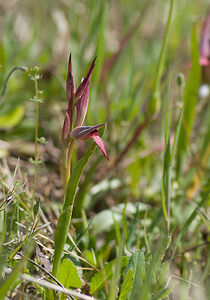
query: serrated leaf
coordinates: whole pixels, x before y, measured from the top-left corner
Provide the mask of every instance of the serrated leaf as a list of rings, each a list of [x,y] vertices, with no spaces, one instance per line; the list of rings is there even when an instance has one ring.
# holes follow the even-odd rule
[[[58,277],[58,281],[62,284],[67,288],[80,288],[81,286],[81,280],[79,276],[78,275],[77,270],[73,262],[68,259],[63,259],[63,260],[60,265],[59,270]]]
[[[90,294],[92,294],[96,291],[103,287],[104,283],[104,278],[103,274],[104,271],[107,280],[108,279],[112,276],[112,274],[113,266],[117,263],[117,259],[115,259],[113,260],[104,266],[104,270],[103,271],[101,270],[92,277],[90,283]],[[128,258],[125,256],[123,256],[121,262],[121,269],[126,266],[128,262]]]
[[[22,119],[24,115],[24,111],[25,111],[23,106],[18,106],[13,110],[9,112],[9,113],[2,116],[0,116],[0,128],[3,129],[9,129],[17,125]]]
[[[135,299],[140,299],[141,292],[141,288],[143,284],[143,281],[145,277],[145,260],[144,255],[142,251],[138,249],[138,250],[135,251],[130,258],[129,262],[127,266],[126,272],[127,272],[131,269],[133,273],[133,282],[130,296],[129,297],[130,300]]]
[[[121,291],[119,296],[119,300],[126,300],[129,292],[130,292],[132,286],[133,274],[133,273],[132,269],[129,269],[125,276],[124,281],[123,280]]]

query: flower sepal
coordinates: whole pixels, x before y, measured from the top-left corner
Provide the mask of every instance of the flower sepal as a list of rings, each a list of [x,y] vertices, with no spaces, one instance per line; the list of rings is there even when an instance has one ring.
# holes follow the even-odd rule
[[[104,142],[100,136],[99,135],[98,129],[103,126],[105,125],[103,124],[97,124],[99,125],[91,126],[79,126],[73,129],[71,133],[71,137],[74,139],[78,139],[85,140],[89,138],[92,138],[99,147],[106,159],[109,160],[106,149],[106,146]]]

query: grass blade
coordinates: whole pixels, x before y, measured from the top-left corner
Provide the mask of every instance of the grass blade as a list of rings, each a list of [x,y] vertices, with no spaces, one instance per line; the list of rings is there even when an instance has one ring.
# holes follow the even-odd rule
[[[149,102],[149,104],[148,108],[150,113],[152,114],[159,111],[161,103],[160,98],[160,84],[163,68],[164,61],[165,57],[166,49],[169,33],[170,27],[171,27],[172,17],[174,5],[174,0],[171,0],[170,2],[170,6],[168,18],[166,26],[161,49],[159,58],[158,63],[157,69],[155,77],[154,90],[153,94]]]
[[[192,50],[192,65],[188,79],[186,85],[184,93],[184,108],[183,117],[180,130],[180,135],[178,144],[177,161],[177,169],[178,175],[181,170],[182,165],[183,157],[187,149],[192,129],[195,116],[195,111],[197,100],[197,96],[198,90],[200,83],[200,78],[201,74],[199,62],[199,51],[197,42],[196,29],[195,25],[192,34],[191,44]]]
[[[183,227],[178,236],[175,243],[171,257],[171,261],[175,256],[175,254],[181,240],[187,231],[187,230],[197,215],[200,208],[205,205],[209,198],[210,190],[208,190],[203,197],[203,199],[198,203],[196,207],[191,214],[187,220],[184,224]]]
[[[145,275],[145,260],[144,255],[142,251],[138,249],[134,252],[129,261],[127,268],[127,272],[131,269],[133,273],[133,282],[131,290],[131,293],[129,297],[130,300],[135,299],[139,299],[141,294],[141,289]]]

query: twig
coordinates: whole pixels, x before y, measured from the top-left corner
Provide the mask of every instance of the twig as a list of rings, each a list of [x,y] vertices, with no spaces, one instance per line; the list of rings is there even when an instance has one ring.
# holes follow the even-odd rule
[[[22,280],[28,281],[53,290],[75,297],[79,298],[77,299],[88,300],[96,300],[96,298],[79,293],[75,291],[72,291],[66,288],[63,288],[57,285],[50,283],[47,281],[42,279],[42,280],[37,279],[31,276],[25,274],[21,274],[20,276]]]
[[[200,285],[199,287],[199,285],[192,282],[188,280],[187,280],[175,275],[170,275],[167,281],[165,288],[167,288],[172,278],[177,279],[178,279],[185,282],[190,284],[196,287],[202,288],[201,287]]]

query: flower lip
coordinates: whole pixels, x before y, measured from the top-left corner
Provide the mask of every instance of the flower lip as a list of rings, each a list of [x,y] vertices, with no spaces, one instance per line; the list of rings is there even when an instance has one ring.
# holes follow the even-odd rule
[[[97,131],[100,127],[104,126],[104,122],[103,124],[99,124],[94,126],[80,126],[73,129],[71,133],[71,137],[75,139],[86,139],[90,137],[92,133],[94,136],[94,133],[99,132]]]
[[[99,136],[98,129],[104,125],[105,124],[97,124],[99,125],[91,126],[80,126],[73,129],[71,133],[71,137],[75,139],[80,139],[84,140],[90,138],[92,138],[99,147],[106,159],[109,160],[106,149],[106,145],[105,144],[101,137]]]
[[[109,160],[106,149],[106,146],[104,142],[100,136],[98,134],[98,130],[97,132],[93,134],[92,133],[90,137],[93,138],[93,139],[95,142],[99,147],[103,154],[106,158],[108,160]]]

